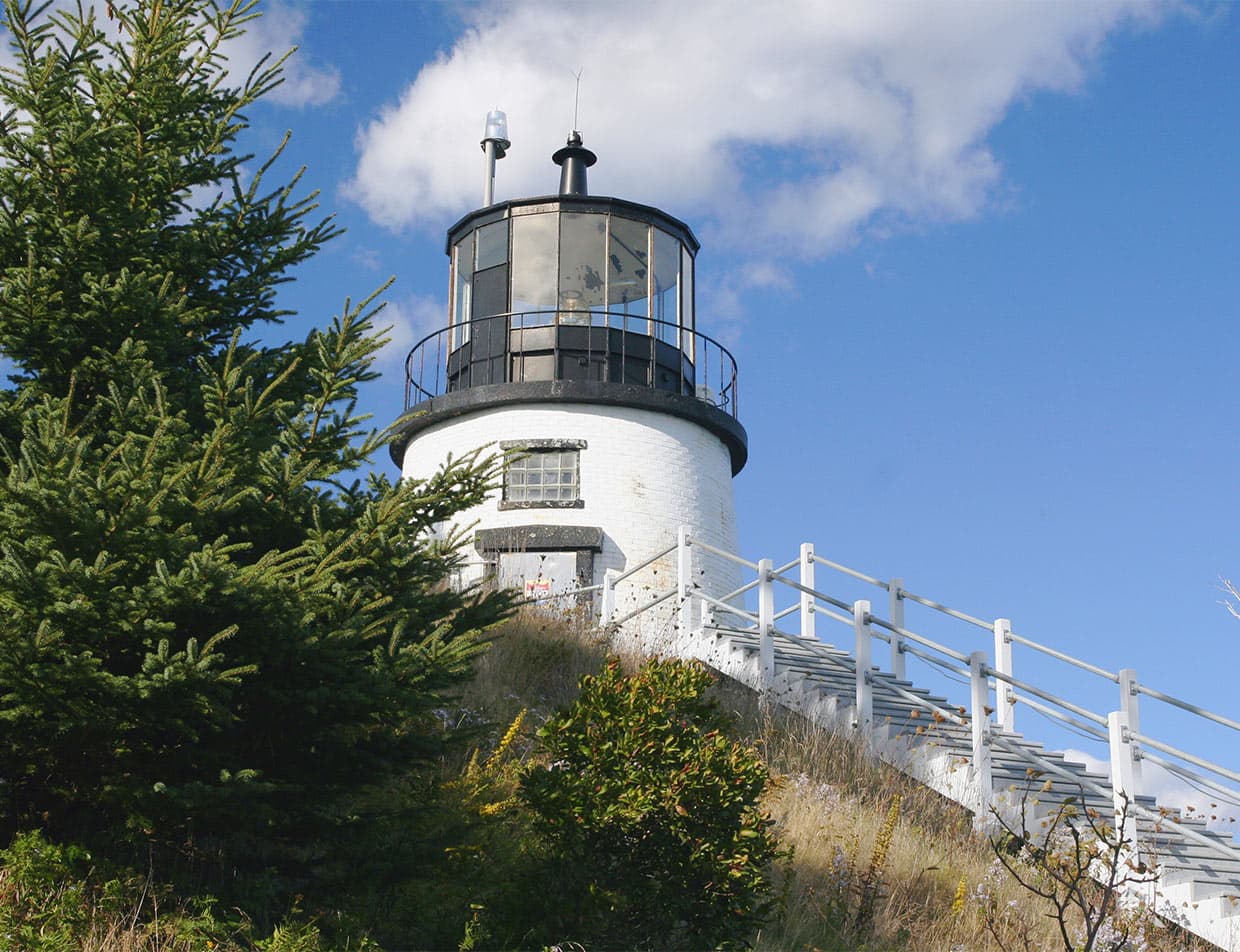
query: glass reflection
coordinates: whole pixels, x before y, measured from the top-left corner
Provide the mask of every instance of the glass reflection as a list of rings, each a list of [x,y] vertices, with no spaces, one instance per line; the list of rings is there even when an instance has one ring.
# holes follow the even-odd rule
[[[520,322],[522,326],[553,323],[558,301],[557,282],[558,216],[554,212],[516,216],[512,221],[512,312],[526,315]],[[514,324],[519,322],[514,316]]]
[[[454,247],[454,272],[456,277],[453,292],[454,310],[452,322],[455,326],[449,346],[454,349],[469,341],[471,326],[469,322],[472,316],[472,280],[474,249],[474,233],[471,232]]]
[[[476,271],[481,271],[494,266],[506,263],[508,259],[508,221],[502,220],[482,227],[477,232]]]
[[[680,286],[680,244],[674,237],[656,228],[653,232],[653,248],[654,252],[652,290],[653,317],[659,322],[654,325],[654,336],[663,341],[675,345],[678,337],[678,306]]]
[[[681,309],[681,321],[682,329],[681,348],[692,362],[695,358],[694,349],[695,336],[692,332],[695,326],[694,307],[694,260],[687,247],[682,247],[682,257],[681,274],[682,286]]]
[[[607,293],[610,309],[642,318],[648,317],[649,249],[650,227],[644,223],[612,215],[608,246]],[[645,327],[629,328],[645,332]]]
[[[561,213],[560,218],[560,249],[558,297],[559,319],[562,323],[585,324],[590,322],[590,310],[601,307],[606,301],[603,271],[607,236],[606,216],[597,214]]]

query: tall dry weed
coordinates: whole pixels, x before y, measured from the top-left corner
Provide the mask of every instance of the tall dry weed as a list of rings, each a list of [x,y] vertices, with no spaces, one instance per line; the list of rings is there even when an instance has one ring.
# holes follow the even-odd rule
[[[795,853],[784,873],[785,906],[781,916],[765,928],[758,949],[906,949],[912,952],[1040,952],[1060,945],[1057,924],[996,861],[989,839],[975,831],[971,813],[876,759],[854,735],[834,733],[789,712],[771,708],[746,687],[722,679],[716,689],[725,707],[735,712],[780,782],[767,803],[783,843]],[[1190,938],[1158,926],[1142,930],[1142,952],[1176,952],[1198,947]]]
[[[536,718],[571,702],[577,695],[577,688],[581,676],[598,672],[609,653],[608,641],[591,626],[589,617],[576,611],[527,606],[496,629],[489,648],[476,664],[476,676],[463,692],[462,704],[493,721],[508,724],[522,708],[528,708]]]

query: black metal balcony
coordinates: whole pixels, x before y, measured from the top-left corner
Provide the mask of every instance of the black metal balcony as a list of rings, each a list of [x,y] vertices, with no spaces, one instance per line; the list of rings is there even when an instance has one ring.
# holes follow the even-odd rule
[[[726,348],[706,335],[664,321],[617,312],[594,310],[539,310],[489,316],[446,327],[423,338],[412,349],[406,360],[405,409],[446,393],[497,384],[551,381],[588,381],[641,387],[689,396],[738,419],[737,362]]]

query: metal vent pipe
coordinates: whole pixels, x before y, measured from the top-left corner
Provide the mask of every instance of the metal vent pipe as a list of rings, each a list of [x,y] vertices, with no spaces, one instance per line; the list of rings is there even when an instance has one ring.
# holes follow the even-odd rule
[[[553,154],[552,159],[561,169],[559,195],[579,195],[584,196],[588,194],[587,179],[587,169],[596,163],[597,157],[593,152],[583,147],[581,134],[574,130],[567,140],[567,145]]]

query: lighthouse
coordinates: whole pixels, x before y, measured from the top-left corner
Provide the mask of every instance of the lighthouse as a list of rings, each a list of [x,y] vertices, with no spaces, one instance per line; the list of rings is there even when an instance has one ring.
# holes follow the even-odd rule
[[[557,193],[492,202],[495,161],[510,147],[502,112],[487,116],[484,203],[448,229],[449,299],[446,325],[415,344],[406,361],[406,401],[391,453],[405,478],[426,478],[446,461],[485,446],[503,455],[502,477],[485,502],[457,516],[453,525],[465,535],[461,582],[490,578],[536,597],[588,605],[606,573],[640,569],[618,593],[635,600],[643,588],[662,587],[674,577],[673,557],[651,558],[676,543],[678,528],[685,525],[694,538],[724,552],[737,549],[732,479],[747,462],[747,437],[739,417],[737,365],[729,351],[700,329],[695,303],[695,261],[700,245],[689,226],[655,207],[588,193],[587,172],[598,160],[575,131],[551,159],[560,172]],[[736,569],[703,549],[695,565],[695,583],[718,598],[736,588]]]

